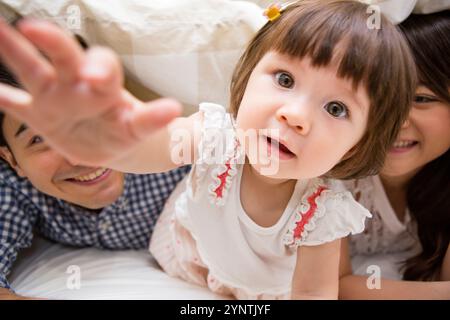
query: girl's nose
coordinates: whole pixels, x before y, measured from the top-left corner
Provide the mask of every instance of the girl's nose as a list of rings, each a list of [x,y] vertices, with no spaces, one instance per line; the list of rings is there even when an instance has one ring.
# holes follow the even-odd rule
[[[276,119],[280,122],[285,124],[291,128],[297,133],[302,135],[306,135],[310,130],[311,125],[310,124],[310,115],[308,115],[308,111],[304,108],[297,106],[285,106],[287,107],[282,107],[278,109],[276,115]]]

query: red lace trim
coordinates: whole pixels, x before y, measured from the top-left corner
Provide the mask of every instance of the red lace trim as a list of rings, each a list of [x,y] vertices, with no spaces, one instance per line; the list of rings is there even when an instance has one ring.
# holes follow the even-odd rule
[[[301,220],[296,222],[296,226],[293,232],[293,243],[295,243],[296,239],[300,238],[304,230],[305,225],[309,222],[314,215],[316,211],[317,207],[316,201],[315,200],[320,196],[323,191],[327,189],[327,188],[323,186],[319,186],[317,190],[310,196],[307,199],[309,205],[310,205],[309,209],[306,213],[302,214],[302,218]]]
[[[226,179],[229,174],[229,172],[231,169],[231,167],[230,162],[228,162],[225,164],[227,168],[222,174],[218,175],[218,177],[220,180],[220,184],[214,191],[215,195],[216,193],[217,198],[222,198],[223,196],[223,191],[226,183]]]
[[[217,176],[217,177],[220,181],[220,183],[218,187],[214,190],[215,195],[216,193],[217,198],[222,198],[223,196],[223,192],[226,185],[226,181],[228,176],[229,176],[229,172],[231,169],[231,163],[232,159],[234,159],[236,155],[238,147],[240,146],[240,142],[236,138],[235,142],[234,151],[233,155],[230,160],[229,160],[225,163],[226,169],[223,173]]]

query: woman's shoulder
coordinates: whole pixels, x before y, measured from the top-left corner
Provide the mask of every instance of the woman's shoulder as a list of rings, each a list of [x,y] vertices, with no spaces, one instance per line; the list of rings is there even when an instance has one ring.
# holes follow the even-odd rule
[[[336,180],[333,182],[341,185],[353,195],[356,200],[366,206],[370,206],[373,202],[376,197],[380,197],[380,188],[381,184],[379,176],[375,175],[376,176],[370,176],[358,179],[344,180]]]

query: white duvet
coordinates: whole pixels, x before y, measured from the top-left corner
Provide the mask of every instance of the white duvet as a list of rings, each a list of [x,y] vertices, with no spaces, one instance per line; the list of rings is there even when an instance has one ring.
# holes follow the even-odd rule
[[[91,248],[77,249],[53,243],[37,237],[34,242],[32,248],[23,251],[19,257],[9,278],[12,286],[17,293],[24,296],[54,299],[164,299],[173,300],[181,299],[194,300],[227,299],[229,298],[214,294],[204,287],[200,287],[169,276],[162,271],[147,250],[131,251],[110,251]],[[384,255],[367,257],[363,256],[354,257],[352,261],[353,269],[355,274],[370,276],[372,272],[369,266],[377,266],[383,271],[379,275],[383,278],[400,280],[401,276],[398,267],[402,257],[398,255]],[[78,270],[80,286],[78,290],[74,278]]]
[[[133,251],[109,251],[90,248],[76,249],[58,244],[55,244],[41,238],[36,238],[32,248],[23,251],[15,264],[12,274],[8,277],[15,292],[23,296],[57,299],[194,299],[227,299],[214,294],[205,288],[190,284],[178,279],[169,277],[158,266],[147,250]],[[77,280],[78,274],[80,286],[77,290]]]

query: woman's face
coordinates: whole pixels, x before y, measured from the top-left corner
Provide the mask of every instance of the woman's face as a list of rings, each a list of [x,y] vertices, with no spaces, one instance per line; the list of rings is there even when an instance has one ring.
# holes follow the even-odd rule
[[[381,176],[391,177],[412,176],[429,162],[437,158],[446,152],[450,147],[450,105],[439,98],[430,90],[427,87],[421,86],[416,90],[416,96],[408,118],[403,125],[399,135],[393,146],[389,149],[384,167],[381,172]]]

